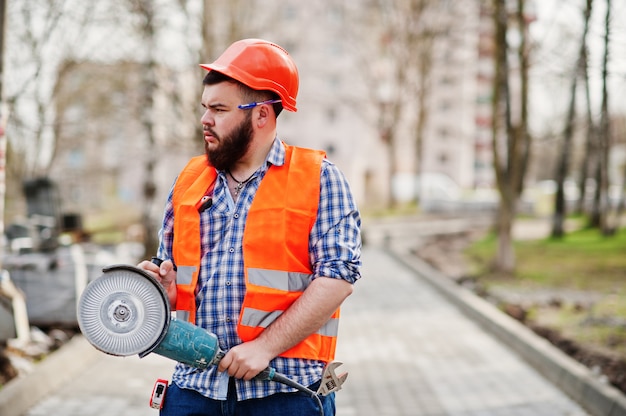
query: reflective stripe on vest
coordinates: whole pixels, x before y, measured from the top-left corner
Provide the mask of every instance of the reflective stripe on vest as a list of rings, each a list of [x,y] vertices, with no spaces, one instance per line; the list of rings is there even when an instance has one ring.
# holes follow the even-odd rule
[[[303,292],[308,286],[311,280],[312,275],[303,273],[287,272],[277,270],[249,269],[248,270],[248,282],[258,286],[264,286],[269,289],[274,289],[286,292]],[[242,311],[241,324],[252,327],[259,327],[266,328],[284,312],[282,311],[266,311],[249,307],[245,307]],[[338,333],[338,319],[331,318],[324,326],[317,331],[318,335],[336,337]]]
[[[242,312],[242,316],[241,321],[242,325],[255,326],[266,328],[278,318],[284,311],[276,311],[270,312],[249,308],[245,308]],[[332,337],[336,337],[338,333],[339,320],[335,318],[331,318],[326,324],[316,332],[319,335]]]
[[[248,278],[250,283],[255,285],[262,286],[283,291],[287,291],[291,292],[302,291],[307,288],[311,279],[311,274],[307,273],[288,272],[277,270],[266,270],[262,269],[248,268]]]

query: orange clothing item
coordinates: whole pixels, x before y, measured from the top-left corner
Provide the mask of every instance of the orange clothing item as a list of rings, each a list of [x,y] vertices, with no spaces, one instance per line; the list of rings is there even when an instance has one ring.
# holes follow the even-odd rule
[[[198,280],[201,256],[200,233],[200,220],[198,206],[201,202],[202,198],[214,184],[217,176],[215,169],[209,166],[205,156],[197,156],[191,160],[179,175],[173,190],[174,224],[173,259],[177,268],[177,296],[176,309],[178,317],[195,324],[196,307],[195,296],[195,291]]]
[[[238,334],[244,342],[254,339],[298,299],[309,285],[313,274],[309,257],[309,234],[316,220],[319,201],[321,164],[325,156],[323,152],[284,145],[286,150],[284,166],[270,166],[259,186],[249,210],[243,240],[243,253],[246,284],[246,291],[238,323]],[[176,309],[181,310],[195,323],[195,292],[200,264],[199,201],[213,185],[216,178],[215,169],[207,164],[206,157],[193,158],[180,175],[175,185],[173,198],[175,215],[173,256],[178,270],[178,298]],[[339,309],[324,326],[297,345],[279,355],[286,357],[331,361],[334,357],[338,328]]]

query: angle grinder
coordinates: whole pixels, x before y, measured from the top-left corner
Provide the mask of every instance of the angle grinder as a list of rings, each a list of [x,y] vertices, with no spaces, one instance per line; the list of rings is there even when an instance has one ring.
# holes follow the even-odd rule
[[[148,273],[141,269],[128,265],[113,265],[103,269],[103,274],[87,285],[80,298],[77,307],[78,324],[82,333],[90,344],[104,353],[115,356],[129,356],[137,354],[141,359],[152,352],[199,369],[205,369],[209,366],[218,364],[226,353],[219,348],[217,336],[196,325],[172,317],[168,296],[160,283]],[[340,389],[348,374],[336,376],[334,370],[340,363],[330,362],[323,375],[320,391],[315,392],[268,367],[254,378],[280,382],[314,397],[322,408],[317,394],[324,395]]]
[[[103,269],[104,274],[89,284],[81,295],[78,305],[78,323],[81,331],[87,340],[96,348],[105,353],[116,356],[128,356],[138,354],[141,358],[153,352],[197,368],[205,369],[210,365],[217,364],[224,354],[219,348],[217,337],[201,328],[190,323],[172,318],[168,297],[160,283],[145,271],[128,265],[114,265]]]

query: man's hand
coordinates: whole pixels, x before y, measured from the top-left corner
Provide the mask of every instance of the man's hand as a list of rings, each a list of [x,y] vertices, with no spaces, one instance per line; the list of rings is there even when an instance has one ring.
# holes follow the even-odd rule
[[[218,367],[219,372],[227,371],[229,375],[238,379],[250,380],[268,367],[270,360],[275,358],[266,356],[263,348],[257,341],[253,340],[236,346],[230,349],[221,360]]]
[[[137,267],[147,272],[155,278],[165,289],[169,299],[172,309],[175,309],[177,296],[176,283],[176,277],[177,275],[171,260],[166,260],[162,262],[160,266],[159,266],[149,261],[145,260],[137,265]]]

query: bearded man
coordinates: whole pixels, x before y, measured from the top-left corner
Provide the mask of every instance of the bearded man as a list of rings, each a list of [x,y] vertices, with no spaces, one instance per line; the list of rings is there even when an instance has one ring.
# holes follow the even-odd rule
[[[246,39],[234,43],[213,63],[200,66],[209,71],[203,81],[202,105],[205,110],[201,118],[206,155],[194,157],[177,177],[166,203],[157,256],[164,260],[159,266],[149,261],[140,262],[139,267],[152,274],[164,287],[178,319],[185,319],[217,335],[220,349],[227,352],[218,365],[201,370],[177,363],[161,415],[320,415],[315,401],[282,384],[254,379],[268,365],[300,384],[317,391],[324,366],[334,358],[339,318],[339,306],[353,292],[353,285],[360,277],[361,258],[360,215],[344,174],[321,151],[290,146],[277,137],[277,117],[283,109],[295,112],[299,80],[296,65],[285,50],[274,43],[257,39]],[[336,414],[333,393],[321,399],[325,416]]]

